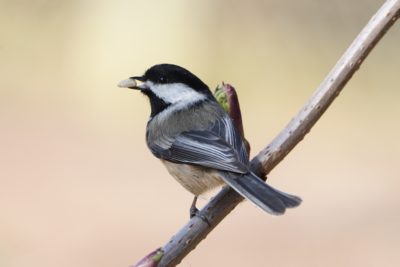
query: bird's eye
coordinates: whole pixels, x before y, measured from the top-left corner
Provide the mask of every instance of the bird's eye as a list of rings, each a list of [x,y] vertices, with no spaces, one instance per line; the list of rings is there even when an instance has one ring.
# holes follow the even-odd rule
[[[166,77],[164,76],[160,76],[159,78],[159,82],[162,83],[166,83],[167,81]]]

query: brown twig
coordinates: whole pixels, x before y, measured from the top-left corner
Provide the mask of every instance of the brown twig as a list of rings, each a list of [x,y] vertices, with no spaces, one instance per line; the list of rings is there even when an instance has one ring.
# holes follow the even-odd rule
[[[360,66],[369,53],[385,33],[394,23],[400,15],[400,0],[388,0],[377,12],[368,23],[346,51],[309,100],[296,116],[267,147],[260,152],[251,162],[251,170],[261,176],[268,174],[304,137],[333,101]],[[199,217],[195,216],[162,248],[163,254],[158,266],[175,266],[209,234],[230,212],[243,198],[234,191],[228,187],[223,187],[221,191],[211,200],[210,200],[199,213],[208,218],[210,226]]]

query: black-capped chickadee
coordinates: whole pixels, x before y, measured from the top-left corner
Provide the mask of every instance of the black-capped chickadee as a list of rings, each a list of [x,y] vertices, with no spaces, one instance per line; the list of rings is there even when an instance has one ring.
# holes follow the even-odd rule
[[[153,154],[162,161],[170,173],[182,186],[195,195],[195,198],[206,191],[224,183],[230,186],[240,194],[271,214],[279,215],[284,213],[286,208],[297,207],[301,202],[300,198],[280,191],[270,186],[250,171],[248,154],[243,140],[230,118],[216,100],[206,84],[193,74],[184,68],[170,64],[161,64],[154,66],[147,70],[143,76],[135,76],[120,82],[119,86],[139,90],[149,98],[151,107],[151,114],[147,125],[146,136],[147,145]]]

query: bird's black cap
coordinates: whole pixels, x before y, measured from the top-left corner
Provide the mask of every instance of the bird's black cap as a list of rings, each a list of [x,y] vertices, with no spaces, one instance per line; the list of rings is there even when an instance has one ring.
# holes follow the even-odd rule
[[[172,64],[159,64],[153,66],[147,70],[143,76],[139,77],[133,77],[140,81],[150,81],[157,84],[182,83],[192,88],[197,91],[204,93],[211,94],[211,93],[207,85],[203,82],[196,76],[189,71],[182,67]]]

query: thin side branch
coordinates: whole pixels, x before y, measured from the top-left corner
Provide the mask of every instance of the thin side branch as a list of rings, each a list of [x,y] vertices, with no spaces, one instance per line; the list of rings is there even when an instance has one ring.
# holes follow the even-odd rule
[[[267,174],[300,142],[339,94],[343,88],[360,66],[369,53],[379,41],[386,32],[394,23],[400,15],[400,0],[388,0],[377,12],[368,23],[350,46],[305,105],[299,112],[268,146],[259,153],[251,162],[251,169],[261,177]],[[237,205],[243,198],[234,191],[228,187],[224,187],[214,198],[207,203],[200,213],[208,218],[210,226],[197,216],[192,218],[161,250],[163,254],[158,266],[175,266],[209,234]]]

